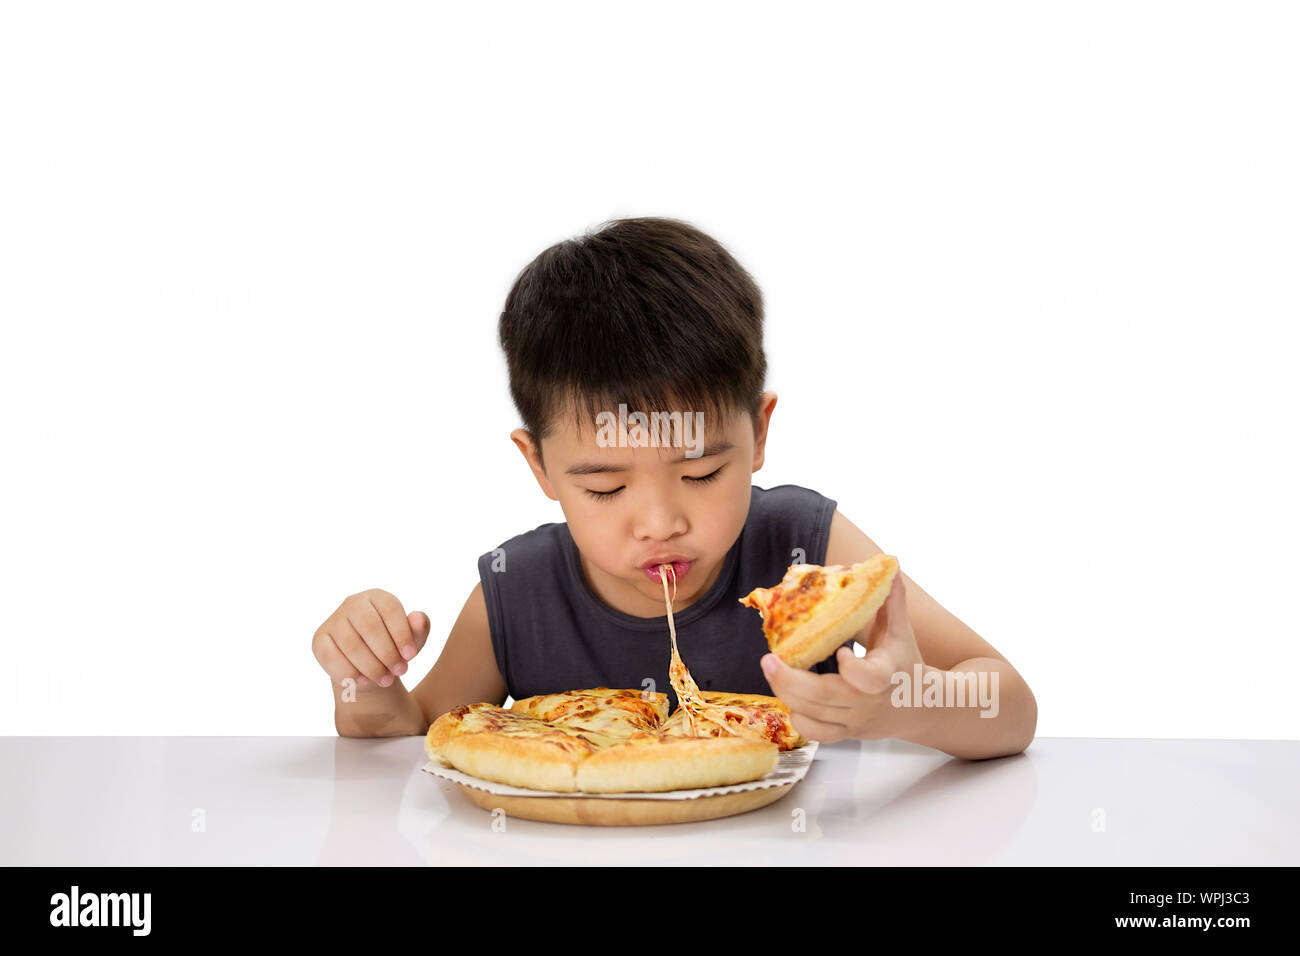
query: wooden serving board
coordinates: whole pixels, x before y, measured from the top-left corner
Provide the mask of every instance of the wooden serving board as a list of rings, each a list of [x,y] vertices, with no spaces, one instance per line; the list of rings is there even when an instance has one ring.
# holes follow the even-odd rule
[[[760,789],[677,800],[647,799],[611,799],[577,796],[517,796],[493,794],[458,782],[457,787],[471,802],[488,811],[502,809],[507,816],[556,823],[608,826],[633,826],[690,822],[719,818],[747,812],[776,802],[794,787],[794,783]]]

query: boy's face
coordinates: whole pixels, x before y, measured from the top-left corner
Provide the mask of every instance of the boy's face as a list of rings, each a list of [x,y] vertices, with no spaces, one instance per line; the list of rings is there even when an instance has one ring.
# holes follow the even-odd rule
[[[602,428],[595,421],[576,428],[572,413],[559,417],[554,431],[541,441],[541,460],[528,433],[518,428],[511,435],[547,496],[560,503],[592,588],[608,605],[639,617],[662,616],[665,599],[657,565],[672,562],[678,579],[674,609],[686,608],[709,589],[744,524],[750,503],[751,475],[762,466],[768,422],[777,397],[770,392],[763,395],[756,423],[743,411],[724,421],[703,420],[700,435],[684,430],[685,443],[667,447],[634,447],[635,432],[620,430],[614,409]]]

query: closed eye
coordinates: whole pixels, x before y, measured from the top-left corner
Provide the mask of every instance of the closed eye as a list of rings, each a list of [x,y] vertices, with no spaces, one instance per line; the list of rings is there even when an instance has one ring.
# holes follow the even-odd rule
[[[720,466],[718,469],[706,475],[697,477],[688,476],[684,476],[686,480],[694,483],[705,484],[716,480],[720,472],[724,466]]]
[[[597,491],[589,489],[583,489],[586,495],[596,500],[607,501],[618,495],[626,486],[621,486],[609,491]],[[705,476],[682,476],[686,481],[698,484],[706,484],[716,480],[725,466],[721,466]]]

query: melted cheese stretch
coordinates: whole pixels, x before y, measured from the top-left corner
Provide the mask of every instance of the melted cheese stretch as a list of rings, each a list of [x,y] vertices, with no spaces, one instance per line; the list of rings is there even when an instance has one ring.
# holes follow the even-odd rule
[[[700,736],[698,723],[700,714],[706,706],[697,686],[680,656],[676,640],[675,625],[673,615],[673,600],[676,590],[676,581],[675,572],[671,564],[660,565],[661,581],[664,591],[670,635],[671,652],[669,674],[671,684],[678,698],[679,705],[684,713],[689,736]],[[673,576],[673,596],[670,597],[668,590],[668,574]]]
[[[679,708],[661,728],[665,733],[675,733],[679,720],[685,736],[700,737],[716,737],[725,735],[766,739],[781,745],[782,749],[788,749],[799,736],[789,725],[788,712],[778,701],[756,704],[751,702],[737,706],[735,701],[728,703],[724,699],[733,695],[714,694],[719,700],[705,700],[680,656],[676,640],[673,604],[676,588],[675,573],[670,565],[660,565],[670,634],[671,652],[669,674],[671,684],[679,700]],[[673,575],[673,596],[669,595],[667,577]]]
[[[752,723],[752,715],[730,710],[723,705],[706,701],[681,658],[676,641],[675,623],[673,616],[673,599],[676,589],[675,573],[671,565],[660,565],[661,581],[663,585],[670,633],[671,653],[669,675],[671,684],[678,698],[687,736],[719,736],[720,730],[731,736],[745,736],[740,727]],[[669,596],[667,580],[668,575],[673,575],[674,594]]]

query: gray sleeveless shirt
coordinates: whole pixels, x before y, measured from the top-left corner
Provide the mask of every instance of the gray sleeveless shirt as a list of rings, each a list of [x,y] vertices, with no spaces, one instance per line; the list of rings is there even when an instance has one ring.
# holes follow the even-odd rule
[[[668,679],[670,640],[666,614],[644,619],[607,606],[591,589],[581,569],[578,551],[566,523],[547,523],[509,539],[478,559],[495,659],[512,699],[598,686],[644,690],[647,678],[669,698],[670,710],[678,705]],[[724,559],[724,566],[706,595],[674,616],[680,653],[701,690],[772,694],[758,661],[768,651],[759,611],[741,605],[738,600],[755,588],[776,585],[791,563],[823,564],[836,501],[794,484],[766,489],[752,485],[749,511],[743,529]],[[834,656],[810,668],[816,673],[836,673],[837,665]]]

